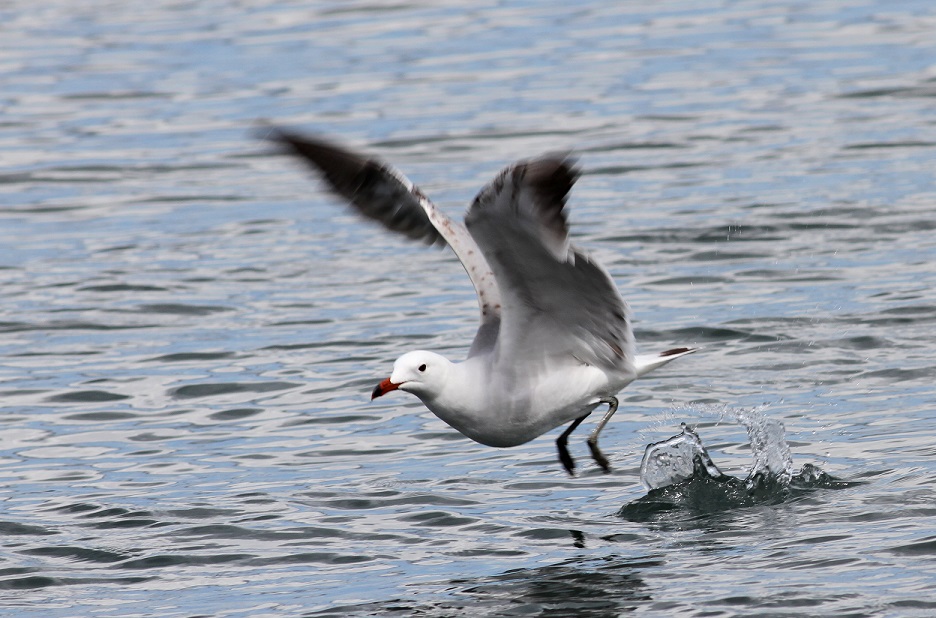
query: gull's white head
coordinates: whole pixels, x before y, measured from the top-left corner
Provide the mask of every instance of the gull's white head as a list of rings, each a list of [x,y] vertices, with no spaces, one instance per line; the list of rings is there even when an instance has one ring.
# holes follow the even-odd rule
[[[397,389],[415,394],[422,399],[433,399],[442,390],[451,362],[438,354],[427,351],[414,351],[405,354],[395,361],[392,375],[378,384],[372,394],[372,399],[379,397],[389,392]]]

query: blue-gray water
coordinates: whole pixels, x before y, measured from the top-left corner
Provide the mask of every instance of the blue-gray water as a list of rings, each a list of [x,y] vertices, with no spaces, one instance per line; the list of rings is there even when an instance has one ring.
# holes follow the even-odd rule
[[[936,266],[936,10],[929,1],[621,2],[224,2],[14,0],[0,5],[0,584],[0,614],[22,616],[508,615],[929,616],[936,612]],[[686,344],[705,348],[623,391],[621,410],[602,436],[615,473],[603,476],[590,464],[582,430],[571,444],[584,472],[571,480],[555,461],[555,432],[516,449],[492,450],[464,439],[403,393],[368,402],[370,392],[403,350],[431,347],[456,358],[467,351],[478,313],[468,279],[450,253],[407,243],[357,219],[325,195],[303,168],[254,138],[264,120],[332,135],[392,160],[449,212],[459,214],[480,186],[508,161],[546,151],[575,149],[586,172],[571,196],[570,214],[577,240],[605,262],[634,311],[643,352]],[[618,516],[622,507],[646,495],[637,475],[644,447],[694,425],[722,471],[743,478],[751,461],[747,434],[730,412],[755,407],[785,426],[795,468],[810,463],[853,486],[811,490],[782,501],[706,512],[679,510],[643,519]]]

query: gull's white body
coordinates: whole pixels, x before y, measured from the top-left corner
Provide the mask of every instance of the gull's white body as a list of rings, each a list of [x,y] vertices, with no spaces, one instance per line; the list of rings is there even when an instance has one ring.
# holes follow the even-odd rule
[[[614,404],[589,441],[595,460],[607,468],[597,449],[597,434],[616,408],[615,394],[642,374],[695,350],[680,348],[649,356],[636,356],[627,306],[604,269],[570,242],[563,207],[578,173],[567,157],[547,156],[508,167],[478,194],[468,211],[464,226],[446,217],[412,183],[393,168],[321,140],[284,132],[273,136],[318,169],[332,190],[346,199],[364,215],[381,221],[389,229],[432,243],[448,243],[463,264],[478,294],[482,322],[465,361],[454,363],[433,352],[415,351],[398,358],[391,375],[374,390],[374,398],[396,389],[414,394],[439,418],[472,440],[495,448],[521,445],[565,423],[574,423],[559,441],[560,456],[570,473],[574,464],[564,451],[567,434],[601,402]]]
[[[523,444],[555,428],[589,413],[599,404],[602,397],[613,396],[635,379],[657,367],[694,350],[690,349],[666,356],[642,355],[635,356],[634,371],[611,374],[593,366],[556,363],[538,365],[533,372],[527,367],[511,363],[506,366],[499,365],[491,352],[472,357],[460,363],[454,363],[435,353],[426,351],[410,352],[399,358],[389,379],[399,389],[416,394],[431,412],[464,435],[477,442],[491,447],[509,447]],[[413,368],[423,364],[439,373],[429,382]],[[433,388],[437,383],[445,387]]]
[[[566,366],[556,363],[540,365],[533,371],[514,363],[500,364],[488,353],[472,357],[461,363],[454,363],[430,352],[418,351],[406,354],[396,362],[390,381],[401,385],[397,388],[416,394],[431,412],[461,433],[479,443],[494,447],[510,447],[525,443],[559,426],[575,420],[598,405],[600,397],[613,395],[635,378],[634,374],[611,375],[595,367],[583,365]],[[442,388],[434,388],[419,380],[420,376],[410,376],[412,361],[422,365],[427,359],[431,362],[429,371],[437,371]]]

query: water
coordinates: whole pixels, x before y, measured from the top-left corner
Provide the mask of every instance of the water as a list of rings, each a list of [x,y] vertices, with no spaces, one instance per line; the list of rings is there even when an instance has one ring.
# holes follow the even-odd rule
[[[641,482],[646,489],[656,489],[681,482],[691,477],[700,464],[708,476],[723,476],[722,472],[712,460],[697,432],[682,422],[680,433],[666,440],[650,444],[646,447],[640,469]],[[770,477],[783,486],[789,485],[793,471],[793,463],[789,445],[786,441],[784,424],[769,418],[764,407],[748,409],[737,409],[725,408],[717,415],[721,421],[728,415],[747,431],[753,458],[748,475],[750,483],[759,477]],[[684,414],[704,414],[707,410],[683,410]]]
[[[725,476],[712,460],[697,433],[683,422],[681,433],[662,441],[648,445],[645,450],[640,469],[640,479],[643,486],[649,490],[661,489],[679,484],[695,477],[705,477],[720,478]],[[755,474],[752,467],[751,475]]]
[[[0,613],[19,616],[510,615],[704,615],[929,616],[936,610],[936,456],[934,166],[936,162],[936,16],[929,2],[602,3],[114,2],[12,1],[0,6],[0,415],[0,471],[5,489],[0,514]],[[570,444],[582,474],[569,479],[557,464],[552,435],[503,451],[469,443],[403,395],[367,400],[400,352],[417,347],[464,355],[477,323],[469,281],[448,253],[406,243],[358,220],[325,196],[296,162],[272,155],[253,135],[265,120],[334,135],[393,160],[446,210],[456,214],[504,163],[542,151],[576,149],[586,173],[573,192],[570,215],[577,240],[608,266],[635,312],[643,352],[690,344],[704,348],[623,391],[621,410],[601,437],[613,474],[590,467],[583,434]],[[723,502],[706,513],[680,507],[642,519],[617,516],[623,507],[647,497],[638,473],[643,449],[692,425],[723,474],[744,480],[751,467],[750,437],[732,415],[765,405],[767,418],[783,425],[793,464],[792,494],[746,506]],[[846,484],[823,487],[818,470]]]
[[[753,461],[746,478],[742,479],[724,474],[712,459],[698,434],[684,423],[679,434],[646,447],[640,469],[640,479],[648,494],[622,507],[617,516],[632,521],[657,523],[671,519],[683,520],[688,516],[702,516],[765,504],[778,504],[797,499],[802,495],[818,489],[845,489],[861,483],[838,480],[812,464],[806,464],[794,475],[793,463],[782,425],[767,418],[761,410],[737,410],[737,418],[745,427],[751,440]]]

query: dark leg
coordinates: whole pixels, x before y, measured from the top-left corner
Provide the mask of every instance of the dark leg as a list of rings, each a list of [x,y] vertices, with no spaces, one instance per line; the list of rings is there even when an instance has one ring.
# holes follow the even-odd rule
[[[559,453],[559,458],[561,462],[570,476],[574,476],[575,464],[567,449],[567,443],[569,435],[589,416],[590,412],[578,418],[557,438],[556,443]]]
[[[598,438],[599,434],[618,408],[618,400],[614,397],[600,399],[600,403],[605,403],[609,405],[609,409],[588,438],[587,442],[593,458],[596,463],[602,468],[605,473],[609,473],[611,470],[609,462],[598,447]]]

